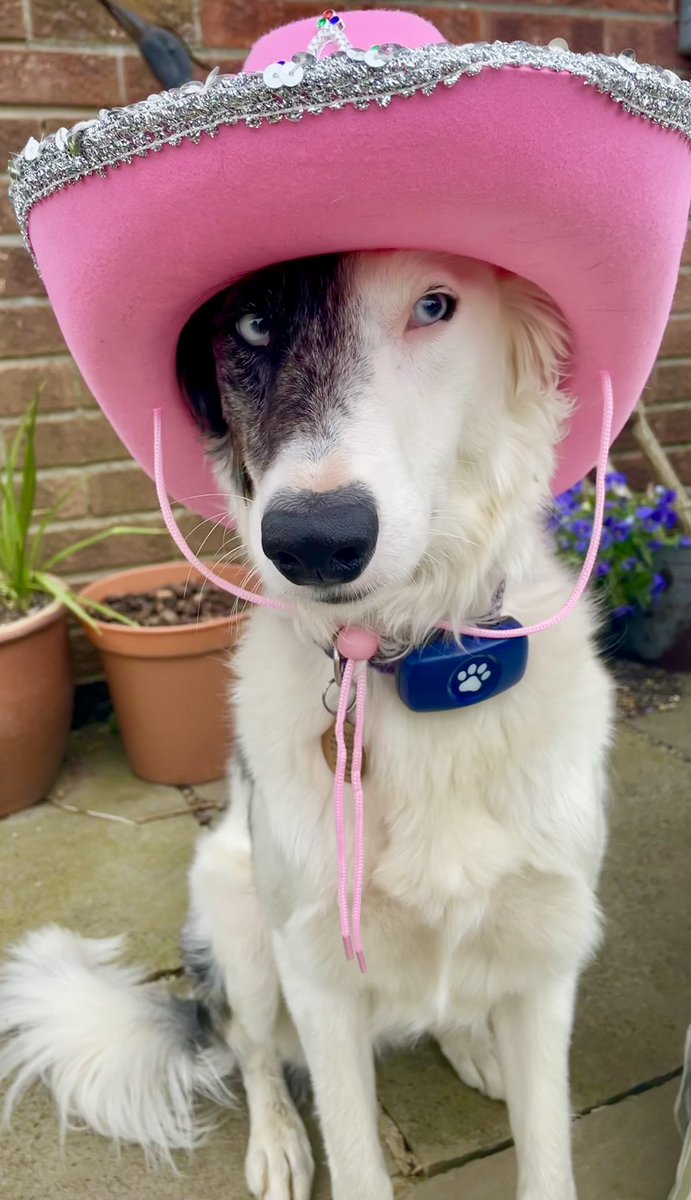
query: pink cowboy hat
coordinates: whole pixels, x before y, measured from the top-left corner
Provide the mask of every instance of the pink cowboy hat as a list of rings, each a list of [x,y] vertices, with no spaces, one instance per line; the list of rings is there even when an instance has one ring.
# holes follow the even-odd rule
[[[28,145],[11,163],[13,203],[65,336],[88,385],[133,456],[152,475],[152,409],[163,407],[168,482],[173,495],[206,516],[215,511],[215,487],[198,432],[176,384],[176,345],[183,326],[198,305],[238,277],[281,260],[341,251],[392,248],[439,250],[486,261],[532,280],[552,296],[570,326],[572,354],[568,384],[576,404],[553,484],[557,493],[581,478],[595,462],[601,417],[600,371],[611,371],[616,401],[614,434],[618,433],[635,404],[654,362],[671,305],[691,199],[691,87],[669,72],[638,64],[629,56],[576,55],[559,41],[543,48],[522,43],[452,46],[428,23],[410,12],[347,12],[346,26],[333,14],[289,25],[260,39],[238,76],[217,75],[147,99]]]

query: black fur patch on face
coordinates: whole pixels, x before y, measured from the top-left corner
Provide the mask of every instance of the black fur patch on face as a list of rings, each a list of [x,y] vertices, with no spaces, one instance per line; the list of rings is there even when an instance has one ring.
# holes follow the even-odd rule
[[[220,293],[197,311],[184,328],[178,346],[178,376],[199,426],[216,441],[218,450],[229,449],[239,485],[245,495],[251,495],[253,485],[287,442],[299,435],[318,442],[328,439],[338,415],[345,411],[355,382],[362,383],[367,374],[357,336],[358,314],[352,288],[352,260],[345,256],[335,255],[295,261],[263,270]],[[266,346],[250,346],[238,331],[238,321],[251,315],[261,318],[270,338]]]

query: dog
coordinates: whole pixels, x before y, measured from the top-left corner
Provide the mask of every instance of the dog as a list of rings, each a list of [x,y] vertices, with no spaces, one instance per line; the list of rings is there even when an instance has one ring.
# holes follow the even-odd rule
[[[229,807],[215,830],[203,831],[190,876],[190,912],[183,939],[186,970],[196,989],[192,1001],[171,997],[122,962],[119,939],[88,940],[56,927],[38,930],[12,950],[0,982],[1,1073],[14,1076],[8,1104],[38,1077],[52,1089],[63,1123],[75,1116],[103,1135],[141,1143],[151,1155],[193,1148],[209,1130],[196,1102],[203,1095],[225,1102],[227,1079],[240,1070],[251,1118],[245,1177],[251,1195],[268,1200],[309,1200],[313,1171],[311,1149],[285,1077],[286,1064],[307,1065],[324,1139],[335,1200],[391,1200],[393,1193],[377,1133],[374,1051],[431,1034],[463,1082],[507,1103],[517,1154],[519,1200],[574,1200],[567,1062],[578,978],[599,944],[601,921],[596,889],[606,841],[606,761],[612,726],[612,688],[593,646],[597,616],[588,600],[561,624],[531,638],[526,676],[514,688],[462,711],[414,713],[403,705],[388,674],[368,670],[366,846],[363,933],[369,968],[364,976],[345,958],[339,934],[331,771],[321,746],[332,719],[321,700],[332,675],[333,636],[343,625],[371,627],[392,658],[423,644],[443,617],[458,625],[482,618],[505,580],[504,610],[528,626],[558,611],[574,583],[555,555],[545,521],[557,448],[571,407],[562,387],[569,339],[560,315],[535,285],[480,263],[433,253],[392,250],[317,257],[263,269],[203,304],[184,328],[178,346],[178,376],[237,524],[245,552],[266,593],[289,604],[290,614],[254,609],[234,660],[237,737],[229,772]]]

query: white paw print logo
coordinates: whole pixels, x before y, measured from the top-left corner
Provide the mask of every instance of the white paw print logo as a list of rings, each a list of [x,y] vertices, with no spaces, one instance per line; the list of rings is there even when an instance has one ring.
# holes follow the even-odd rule
[[[457,676],[459,692],[478,692],[485,686],[491,677],[491,672],[486,663],[482,662],[478,664],[472,662],[467,668],[458,672]]]

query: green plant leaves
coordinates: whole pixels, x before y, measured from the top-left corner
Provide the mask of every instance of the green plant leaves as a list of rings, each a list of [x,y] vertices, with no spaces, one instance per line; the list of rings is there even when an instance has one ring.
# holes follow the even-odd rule
[[[67,585],[49,574],[54,568],[82,550],[112,537],[130,535],[166,534],[164,529],[130,525],[116,525],[80,539],[47,558],[43,554],[45,536],[52,522],[74,489],[68,489],[38,522],[34,521],[37,486],[37,467],[35,443],[40,384],[7,450],[0,475],[0,597],[6,606],[21,614],[30,608],[36,593],[45,593],[58,599],[81,620],[96,629],[98,625],[91,612],[123,624],[135,625],[131,620],[96,602],[78,599]]]

